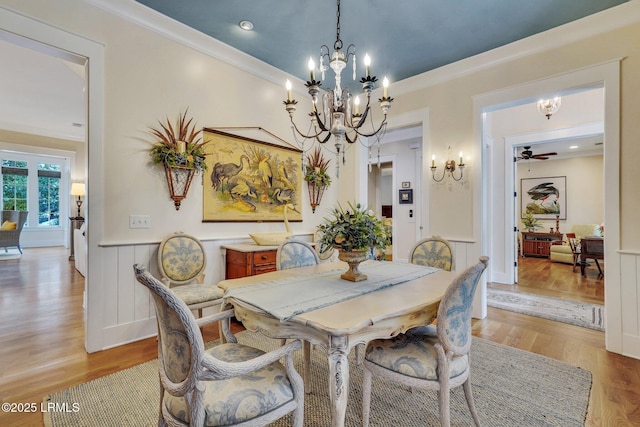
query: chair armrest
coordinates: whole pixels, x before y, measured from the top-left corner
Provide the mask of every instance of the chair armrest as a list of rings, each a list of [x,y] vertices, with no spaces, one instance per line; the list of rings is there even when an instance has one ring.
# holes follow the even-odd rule
[[[214,380],[225,379],[247,374],[253,372],[277,361],[284,357],[292,357],[294,351],[301,348],[302,344],[300,340],[295,340],[274,350],[252,359],[241,362],[228,362],[217,359],[212,356],[205,354],[202,362],[202,366],[207,369],[199,379],[204,380]]]
[[[197,322],[198,328],[215,322],[233,317],[235,313],[233,309],[222,311],[217,313],[199,318],[196,319],[196,324]]]

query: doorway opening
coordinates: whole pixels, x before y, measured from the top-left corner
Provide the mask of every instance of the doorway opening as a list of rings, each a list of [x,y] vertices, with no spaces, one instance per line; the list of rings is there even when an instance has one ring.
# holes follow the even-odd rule
[[[620,107],[620,63],[616,60],[540,80],[477,96],[474,100],[475,120],[474,128],[478,143],[478,149],[482,155],[482,169],[476,173],[477,182],[482,182],[482,192],[476,195],[474,205],[482,214],[476,218],[475,225],[480,232],[480,244],[482,252],[490,254],[492,262],[486,278],[488,282],[508,283],[513,277],[515,251],[514,238],[515,229],[506,230],[505,224],[515,223],[514,189],[511,184],[515,182],[514,174],[509,172],[513,166],[513,151],[504,149],[505,139],[492,139],[490,131],[491,123],[486,120],[491,112],[528,103],[533,105],[540,97],[549,98],[604,87],[602,101],[604,112],[602,125],[605,142],[603,160],[603,185],[608,191],[604,192],[603,221],[608,236],[604,246],[605,258],[609,259],[603,274],[608,285],[604,290],[606,307],[605,314],[607,326],[606,334],[607,348],[618,348],[622,339],[620,325],[621,303],[618,296],[621,284],[608,279],[620,276],[619,256],[616,251],[620,243],[619,174],[606,172],[617,170],[620,158],[620,130],[619,123]],[[549,121],[559,116],[555,113]],[[507,164],[506,157],[512,158]]]

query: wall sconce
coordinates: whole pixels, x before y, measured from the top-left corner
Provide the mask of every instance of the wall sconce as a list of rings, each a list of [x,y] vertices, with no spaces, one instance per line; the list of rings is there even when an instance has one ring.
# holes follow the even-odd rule
[[[440,178],[436,178],[436,172],[437,168],[435,162],[435,153],[432,157],[432,161],[430,169],[432,173],[432,177],[434,181],[439,182],[443,181],[448,172],[449,176],[455,181],[459,181],[463,179],[463,173],[465,165],[463,161],[463,154],[461,151],[459,154],[459,162],[458,166],[454,160],[446,160],[444,165],[444,169]],[[454,173],[457,167],[459,169],[460,173],[459,177],[456,178]]]
[[[85,184],[83,183],[72,183],[71,188],[71,195],[76,196],[77,196],[76,204],[77,206],[77,213],[76,218],[82,218],[80,215],[80,209],[83,202],[82,198],[81,197],[85,195]]]

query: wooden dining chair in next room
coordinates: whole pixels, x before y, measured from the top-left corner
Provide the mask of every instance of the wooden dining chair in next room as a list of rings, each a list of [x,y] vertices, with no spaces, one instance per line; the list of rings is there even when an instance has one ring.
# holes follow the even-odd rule
[[[481,275],[488,265],[488,257],[481,257],[479,262],[456,277],[448,287],[439,305],[437,316],[437,324],[412,329],[391,339],[380,339],[372,341],[368,344],[364,359],[363,412],[363,426],[368,427],[371,401],[372,377],[374,375],[418,389],[437,390],[439,402],[439,414],[441,426],[450,426],[450,390],[462,385],[471,414],[476,426],[480,426],[473,399],[471,387],[469,353],[472,339],[471,326],[471,312],[475,291]],[[430,330],[436,328],[435,336]],[[410,391],[406,398],[411,399]]]
[[[414,264],[439,268],[446,271],[455,271],[455,265],[454,254],[452,245],[446,240],[442,238],[434,236],[422,240],[417,243],[410,252],[409,257],[410,262]]]
[[[203,339],[198,328],[206,324],[227,320],[234,315],[234,310],[227,310],[196,320],[189,308],[175,293],[146,271],[143,266],[136,264],[133,268],[136,279],[150,290],[155,307],[158,326],[158,365],[160,381],[160,405],[158,426],[265,426],[293,411],[293,426],[302,427],[304,411],[304,386],[301,378],[294,367],[293,352],[301,347],[300,341],[294,341],[273,351],[265,352],[252,347],[240,344],[224,322],[223,331],[227,342],[205,350]],[[279,359],[284,359],[284,365],[280,363]]]
[[[220,307],[222,303],[223,291],[214,283],[205,283],[206,255],[202,244],[196,237],[180,232],[176,232],[163,239],[158,249],[158,266],[162,276],[161,281],[173,290],[176,295],[192,310],[198,310],[199,316],[202,316],[202,309],[209,307]]]

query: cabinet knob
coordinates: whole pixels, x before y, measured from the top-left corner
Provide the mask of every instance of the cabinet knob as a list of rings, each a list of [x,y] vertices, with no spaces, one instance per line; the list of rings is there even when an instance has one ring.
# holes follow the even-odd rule
[[[264,260],[268,259],[267,258],[267,256],[266,255],[262,255],[261,259]]]

